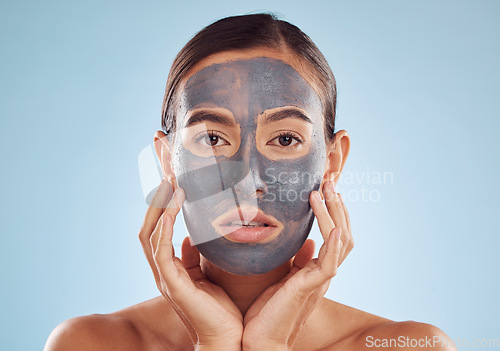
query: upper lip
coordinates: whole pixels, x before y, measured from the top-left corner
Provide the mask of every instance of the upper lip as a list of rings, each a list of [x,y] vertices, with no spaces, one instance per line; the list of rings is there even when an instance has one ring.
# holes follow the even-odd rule
[[[241,207],[237,207],[232,210],[225,213],[220,216],[213,221],[213,225],[214,227],[222,225],[226,225],[234,221],[238,221],[245,222],[255,221],[262,222],[270,226],[274,226],[276,227],[280,225],[280,222],[273,217],[265,214],[260,210],[254,207],[243,208]]]

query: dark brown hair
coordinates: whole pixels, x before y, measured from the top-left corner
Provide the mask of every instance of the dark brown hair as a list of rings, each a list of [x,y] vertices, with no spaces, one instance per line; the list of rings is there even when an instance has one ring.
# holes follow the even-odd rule
[[[176,112],[178,105],[177,90],[182,79],[195,64],[208,56],[225,51],[263,47],[289,51],[302,63],[314,73],[310,77],[315,83],[322,106],[325,125],[325,139],[331,143],[334,138],[337,93],[335,79],[331,69],[323,55],[311,39],[296,26],[277,18],[274,14],[264,13],[227,17],[210,24],[199,32],[183,47],[174,60],[167,81],[162,110],[162,129],[169,138],[175,129],[176,119]]]

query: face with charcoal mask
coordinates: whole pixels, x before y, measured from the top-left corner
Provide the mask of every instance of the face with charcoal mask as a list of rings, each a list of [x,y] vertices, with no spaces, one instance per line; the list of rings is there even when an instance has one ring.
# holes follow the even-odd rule
[[[326,151],[321,102],[311,85],[289,64],[276,58],[264,56],[219,62],[204,66],[188,77],[180,92],[175,136],[171,151],[173,169],[178,186],[184,189],[186,196],[183,213],[188,232],[201,254],[218,267],[233,274],[250,275],[266,273],[282,265],[296,254],[309,234],[314,218],[308,199],[311,191],[319,189],[325,167]]]

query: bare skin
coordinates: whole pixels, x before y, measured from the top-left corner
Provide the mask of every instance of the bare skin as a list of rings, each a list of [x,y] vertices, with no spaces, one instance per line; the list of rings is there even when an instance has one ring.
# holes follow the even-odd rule
[[[178,316],[162,295],[158,297],[107,315],[97,314],[73,318],[64,322],[55,329],[48,341],[45,350],[124,350],[146,350],[150,351],[171,350],[193,350],[190,337]],[[416,339],[438,336],[447,342],[451,342],[441,330],[431,325],[412,321],[396,322],[323,298],[309,318],[300,333],[293,350],[331,350],[358,351],[366,348],[366,337],[371,336],[378,339],[389,338],[397,338],[401,335]],[[443,347],[439,346],[428,350],[457,350],[452,347]],[[378,350],[397,350],[398,348],[386,347]]]
[[[438,327],[413,321],[397,322],[346,306],[323,297],[336,271],[353,247],[353,242],[349,217],[341,198],[333,188],[339,178],[349,152],[350,140],[346,131],[342,130],[336,133],[335,141],[328,149],[324,174],[319,193],[313,190],[309,199],[324,239],[319,258],[313,261],[314,243],[309,239],[294,258],[270,272],[254,276],[238,276],[223,271],[199,254],[186,238],[183,243],[181,259],[174,265],[170,236],[175,217],[180,209],[180,204],[165,209],[160,206],[149,208],[139,236],[155,279],[162,295],[155,298],[107,315],[97,314],[73,318],[62,323],[51,334],[45,347],[45,351],[76,350],[222,350],[206,343],[196,346],[193,340],[200,337],[200,320],[214,318],[206,312],[213,308],[227,314],[228,333],[226,340],[234,340],[243,347],[226,349],[260,350],[366,350],[369,342],[379,342],[372,345],[378,350],[401,350],[401,346],[383,344],[383,339],[440,339],[436,343],[403,348],[407,350],[456,350],[447,336]],[[198,71],[214,63],[247,58],[267,56],[280,59],[291,65],[314,87],[313,75],[290,54],[262,48],[241,51],[228,52],[208,57],[195,66],[181,84]],[[165,179],[169,179],[173,187],[165,187],[163,196],[170,199],[176,187],[171,148],[162,132],[157,132],[155,139],[156,151],[161,161]],[[265,339],[265,331],[277,325],[284,327],[288,344],[269,343],[272,339],[253,345],[252,340]],[[174,291],[181,278],[187,280],[181,286],[191,288],[189,296],[175,296]],[[298,294],[285,301],[285,287],[294,287]],[[277,323],[267,325],[260,320],[262,311]],[[314,288],[302,281],[312,280],[315,273],[321,278]],[[285,309],[293,305],[292,310],[301,310],[301,316],[297,317]],[[190,305],[201,311],[197,315],[190,315]],[[286,326],[287,320],[294,320],[297,325]],[[276,296],[283,296],[281,305]],[[183,310],[181,319],[178,309]],[[213,286],[220,290],[214,293]],[[204,280],[205,285],[197,284]]]

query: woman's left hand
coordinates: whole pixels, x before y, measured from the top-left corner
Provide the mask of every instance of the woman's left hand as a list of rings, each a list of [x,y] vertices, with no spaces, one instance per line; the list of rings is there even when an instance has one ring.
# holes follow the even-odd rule
[[[336,274],[337,268],[342,262],[353,247],[349,216],[340,198],[334,191],[333,182],[329,181],[324,184],[323,190],[326,206],[322,200],[318,191],[311,192],[309,200],[319,226],[324,242],[319,252],[318,258],[312,259],[314,252],[314,240],[308,239],[304,244],[300,251],[295,255],[292,266],[288,274],[279,282],[271,286],[260,295],[250,307],[244,317],[244,327],[242,343],[243,350],[291,350],[302,327],[311,313],[327,291],[331,280]]]

